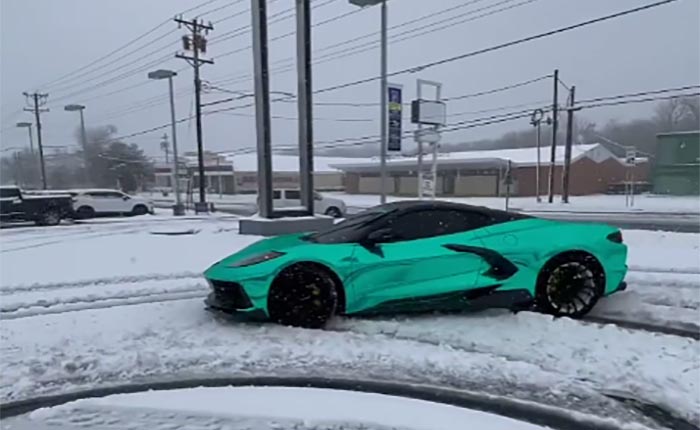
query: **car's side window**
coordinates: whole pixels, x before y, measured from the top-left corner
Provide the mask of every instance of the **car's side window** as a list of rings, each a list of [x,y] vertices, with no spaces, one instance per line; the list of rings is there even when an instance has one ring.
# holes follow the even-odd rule
[[[274,200],[278,200],[281,199],[281,191],[279,190],[274,190],[273,193],[273,198]]]
[[[468,212],[453,210],[422,210],[404,214],[389,222],[386,227],[391,228],[397,240],[402,241],[413,240],[468,231],[488,225],[488,218],[477,212]]]
[[[121,199],[126,196],[125,195],[121,193],[117,192],[106,192],[105,195],[106,195],[105,197],[112,199]]]
[[[20,194],[19,190],[15,189],[0,189],[0,197],[3,198],[17,198],[21,195]]]
[[[286,199],[293,200],[300,200],[300,191],[298,190],[287,190],[285,191],[286,197]]]

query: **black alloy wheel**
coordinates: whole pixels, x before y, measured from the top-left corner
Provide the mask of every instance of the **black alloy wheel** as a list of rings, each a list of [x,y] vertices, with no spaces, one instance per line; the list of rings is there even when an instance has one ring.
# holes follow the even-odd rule
[[[587,314],[595,305],[601,296],[604,289],[604,276],[601,267],[594,257],[584,254],[573,254],[556,258],[548,263],[539,276],[537,290],[537,305],[543,312],[558,316],[565,316],[573,318],[580,318]]]
[[[273,283],[268,296],[268,310],[271,320],[283,325],[307,328],[321,328],[332,318],[336,311],[338,304],[338,291],[333,278],[324,270],[315,266],[301,263],[291,266],[280,273]]]

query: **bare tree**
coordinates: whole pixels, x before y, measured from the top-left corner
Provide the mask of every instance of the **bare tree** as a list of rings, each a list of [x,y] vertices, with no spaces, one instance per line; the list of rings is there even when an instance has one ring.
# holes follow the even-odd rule
[[[700,121],[700,99],[697,97],[683,97],[670,99],[659,103],[655,109],[655,120],[659,128],[659,132],[685,131],[698,129]]]

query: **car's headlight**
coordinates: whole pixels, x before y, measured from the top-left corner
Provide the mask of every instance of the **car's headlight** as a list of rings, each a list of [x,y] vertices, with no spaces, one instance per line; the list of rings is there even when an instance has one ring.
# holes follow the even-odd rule
[[[271,251],[260,254],[257,254],[243,259],[230,264],[229,263],[229,267],[243,267],[261,263],[277,258],[285,254],[286,253],[275,251]]]

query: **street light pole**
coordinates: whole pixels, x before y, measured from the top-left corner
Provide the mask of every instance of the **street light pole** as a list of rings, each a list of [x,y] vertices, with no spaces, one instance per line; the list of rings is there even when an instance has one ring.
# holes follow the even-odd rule
[[[387,9],[386,0],[382,0],[381,5],[381,98],[380,96],[381,103],[381,140],[380,144],[381,148],[380,155],[380,180],[381,192],[380,203],[385,205],[387,198],[386,186],[387,178],[386,166],[387,148],[387,117],[388,113],[387,98],[387,64],[388,60],[387,47]]]
[[[174,92],[173,77],[177,75],[177,73],[173,71],[161,69],[148,73],[148,78],[157,80],[164,79],[168,79],[170,104],[172,142],[173,148],[173,165],[172,172],[173,190],[175,194],[176,202],[173,208],[173,214],[177,216],[186,214],[181,200],[179,182],[179,167],[177,143],[176,120],[174,97]],[[200,176],[200,182],[202,179]]]
[[[86,107],[84,105],[74,104],[69,104],[64,107],[64,110],[70,112],[78,111],[80,115],[81,139],[81,146],[83,151],[83,155],[85,167],[85,178],[86,182],[89,182],[88,163],[87,146],[86,127],[85,129],[84,111]]]
[[[380,99],[380,107],[381,111],[380,118],[381,123],[380,128],[380,182],[381,194],[380,201],[382,205],[387,201],[386,191],[387,174],[386,170],[388,122],[387,120],[388,112],[387,97],[388,99],[387,66],[388,57],[387,40],[387,30],[388,24],[386,0],[348,0],[351,4],[362,7],[373,6],[381,3],[381,44],[380,73],[381,78],[380,88],[381,92]]]

